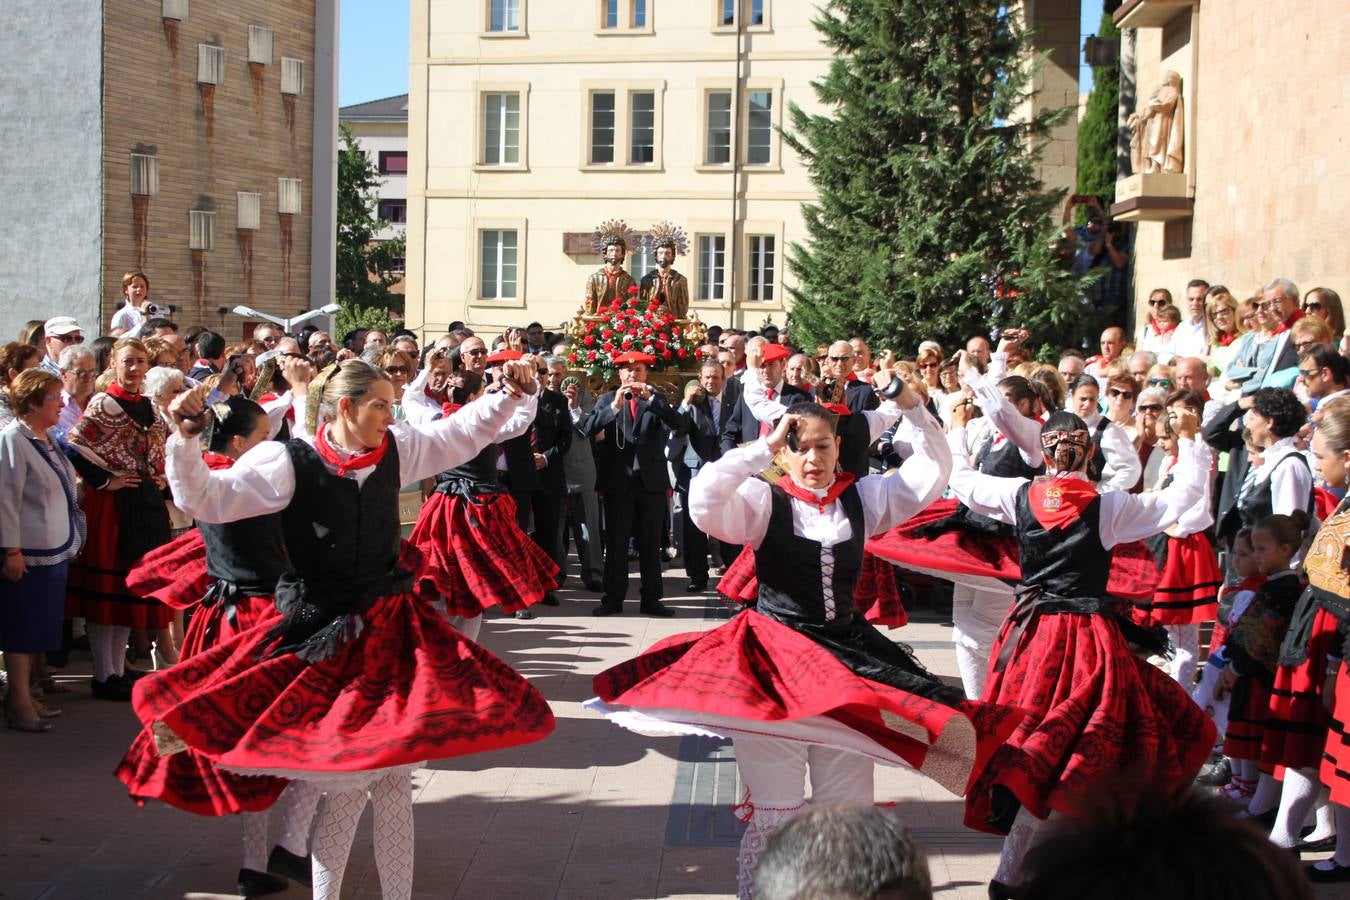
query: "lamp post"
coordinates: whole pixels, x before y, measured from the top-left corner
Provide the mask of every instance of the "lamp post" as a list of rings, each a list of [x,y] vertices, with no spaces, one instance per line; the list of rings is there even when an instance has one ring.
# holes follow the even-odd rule
[[[314,318],[325,315],[331,316],[340,311],[341,307],[335,303],[331,303],[317,309],[310,310],[291,318],[284,318],[264,313],[242,305],[234,307],[232,312],[246,318],[261,319],[279,326],[286,335],[293,335],[295,327]],[[330,321],[330,330],[332,325]]]

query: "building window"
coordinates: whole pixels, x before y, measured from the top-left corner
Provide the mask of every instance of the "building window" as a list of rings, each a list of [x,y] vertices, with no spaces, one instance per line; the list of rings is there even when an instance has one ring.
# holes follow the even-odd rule
[[[488,32],[520,32],[520,0],[489,0],[489,11]]]
[[[486,93],[484,97],[484,143],[482,160],[484,165],[515,165],[519,163],[520,153],[520,95],[516,93]]]
[[[162,18],[179,21],[188,19],[189,0],[162,0]]]
[[[704,164],[709,165],[729,164],[731,160],[731,100],[732,96],[730,91],[712,91],[707,94],[707,111],[705,151]]]
[[[648,0],[599,0],[599,26],[601,31],[631,31],[638,30],[647,31],[649,19]]]
[[[214,246],[214,238],[216,213],[212,211],[191,210],[189,214],[190,219],[189,250],[211,251]]]
[[[237,230],[258,230],[261,225],[261,208],[262,194],[254,192],[237,192]]]
[[[768,165],[772,160],[772,91],[764,90],[750,90],[748,94],[749,103],[748,111],[746,158],[746,165]]]
[[[635,278],[640,279],[648,272],[656,268],[653,251],[646,240],[641,240],[636,247],[631,248],[626,267]]]
[[[480,295],[482,299],[515,299],[517,294],[517,230],[489,229],[481,231],[481,268]]]
[[[380,151],[378,157],[378,171],[383,175],[396,174],[407,174],[407,151]]]
[[[699,235],[698,240],[698,300],[707,302],[720,301],[724,298],[725,272],[725,252],[726,238],[722,235]]]
[[[619,27],[619,10],[620,0],[604,0],[603,27],[609,29],[614,29]]]
[[[389,272],[403,275],[406,270],[405,256],[394,257],[389,260],[388,269]]]
[[[591,100],[590,127],[590,148],[589,163],[594,164],[610,164],[614,162],[615,120],[615,92],[592,92],[590,96]]]
[[[748,26],[763,26],[765,23],[765,9],[764,11],[765,0],[748,0],[749,11]]]
[[[380,200],[378,207],[378,218],[392,224],[404,224],[407,220],[407,202],[404,198],[394,200]]]
[[[273,58],[273,29],[261,26],[251,25],[248,28],[248,62],[266,65],[271,65]]]
[[[197,82],[203,84],[220,85],[224,78],[225,52],[223,47],[206,44],[198,44],[198,69]]]
[[[284,214],[297,215],[301,213],[302,195],[300,179],[294,178],[278,177],[278,214]]]
[[[748,237],[749,247],[749,288],[748,299],[752,301],[770,302],[774,300],[775,282],[775,237],[771,235],[752,235]]]
[[[718,18],[719,25],[725,27],[730,27],[735,25],[736,6],[738,0],[716,0],[720,7]]]
[[[652,164],[655,159],[655,91],[637,91],[629,94],[630,136],[630,146],[629,163],[635,165]]]
[[[131,195],[150,196],[158,195],[159,190],[159,161],[157,156],[152,154],[130,153],[130,191]]]
[[[636,29],[645,29],[647,26],[647,0],[632,0],[632,27]]]
[[[281,93],[296,96],[303,95],[304,89],[304,63],[301,59],[282,57]]]

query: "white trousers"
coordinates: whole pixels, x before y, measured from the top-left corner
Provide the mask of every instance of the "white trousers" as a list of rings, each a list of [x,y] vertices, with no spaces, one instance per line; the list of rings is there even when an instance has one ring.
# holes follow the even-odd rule
[[[956,658],[963,686],[968,699],[975,700],[981,699],[988,671],[991,650],[1014,598],[1012,591],[990,591],[955,583],[953,589],[953,636]]]
[[[867,807],[873,804],[873,761],[865,757],[830,747],[816,746],[782,739],[737,737],[734,741],[735,754],[746,796],[742,809],[750,813],[738,858],[738,897],[742,900],[752,900],[755,868],[767,840],[774,830],[802,809],[805,803],[805,786],[809,776],[812,803]]]

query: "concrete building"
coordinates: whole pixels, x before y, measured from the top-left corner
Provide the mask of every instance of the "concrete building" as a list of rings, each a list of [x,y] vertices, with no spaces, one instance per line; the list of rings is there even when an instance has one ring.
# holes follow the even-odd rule
[[[408,94],[342,107],[339,111],[339,123],[350,128],[357,146],[375,166],[381,178],[377,193],[378,203],[376,214],[382,225],[375,235],[377,242],[405,235],[406,230],[408,186]],[[396,293],[402,293],[404,288],[402,280],[390,289]]]
[[[228,4],[167,0],[103,0],[90,4],[54,4],[40,0],[8,0],[0,39],[0,152],[8,162],[0,170],[0,190],[6,198],[0,222],[0,335],[13,335],[25,320],[63,313],[79,317],[89,338],[104,332],[121,299],[121,276],[126,270],[145,269],[151,280],[151,299],[177,307],[174,317],[183,324],[202,323],[237,338],[247,324],[226,312],[238,303],[287,316],[331,301],[333,289],[336,167],[336,0],[237,0]]]
[[[590,246],[592,231],[602,220],[621,218],[639,233],[666,219],[688,232],[691,252],[674,263],[690,280],[693,307],[706,322],[758,328],[769,316],[780,325],[786,317],[786,247],[806,238],[800,206],[816,196],[804,167],[778,134],[789,102],[811,112],[820,109],[810,82],[824,73],[831,56],[812,23],[819,4],[813,0],[601,0],[584,4],[536,0],[414,0],[411,15],[407,287],[406,314],[409,326],[433,332],[458,319],[487,329],[538,320],[551,328],[572,317],[581,303],[585,278],[601,264]],[[1051,61],[1038,77],[1035,105],[1066,106],[1077,101],[1079,6],[1072,0],[1044,0],[1026,6]],[[1073,184],[1076,116],[1054,133],[1040,173],[1053,186]],[[651,267],[651,261],[630,257],[625,266],[638,279]]]
[[[1122,30],[1122,147],[1128,145],[1127,115],[1143,108],[1168,70],[1180,74],[1185,163],[1180,174],[1134,174],[1123,151],[1114,215],[1137,223],[1134,251],[1134,283],[1138,321],[1148,314],[1141,301],[1153,287],[1167,287],[1180,299],[1187,281],[1197,277],[1225,285],[1240,299],[1277,274],[1291,278],[1304,290],[1328,285],[1345,295],[1350,286],[1350,260],[1345,251],[1346,211],[1350,201],[1350,83],[1331,62],[1350,53],[1350,16],[1343,0],[1288,0],[1276,5],[1255,0],[1218,2],[1181,0],[1127,0],[1114,16]]]

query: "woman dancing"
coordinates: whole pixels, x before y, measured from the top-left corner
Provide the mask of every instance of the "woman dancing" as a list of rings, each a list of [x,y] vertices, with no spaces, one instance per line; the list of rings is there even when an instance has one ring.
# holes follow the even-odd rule
[[[939,424],[925,411],[912,385],[897,397],[914,454],[895,476],[858,478],[836,472],[839,448],[835,415],[816,404],[796,404],[768,436],[706,465],[690,484],[690,512],[699,528],[714,538],[753,547],[759,583],[757,602],[714,631],[674,636],[633,659],[596,676],[594,708],[637,732],[713,734],[732,738],[747,796],[740,808],[748,826],[741,843],[738,880],[741,898],[751,897],[754,867],[769,833],[805,805],[804,781],[810,776],[813,803],[872,804],[874,761],[913,767],[959,795],[1016,722],[1016,713],[974,705],[927,673],[905,648],[886,639],[858,613],[853,599],[866,539],[921,509],[941,490],[951,463]],[[788,474],[773,484],[758,478],[779,453]]]
[[[398,486],[465,462],[490,442],[519,408],[535,405],[536,373],[530,365],[506,364],[506,389],[442,421],[425,424],[393,423],[390,407],[396,398],[387,375],[368,363],[352,359],[320,375],[310,390],[308,424],[323,419],[313,438],[258,444],[228,469],[210,471],[194,444],[203,406],[200,392],[185,393],[170,407],[178,432],[169,443],[168,478],[178,504],[200,522],[222,524],[279,512],[289,566],[276,583],[278,622],[261,624],[138,684],[134,699],[137,715],[154,730],[162,752],[184,745],[224,769],[316,782],[329,796],[316,822],[313,852],[314,897],[337,899],[358,819],[370,794],[375,806],[375,857],[385,898],[410,897],[413,867],[411,771],[425,761],[529,743],[552,733],[553,717],[541,695],[507,665],[453,629],[434,598],[413,592],[420,566],[419,554],[398,539]]]

